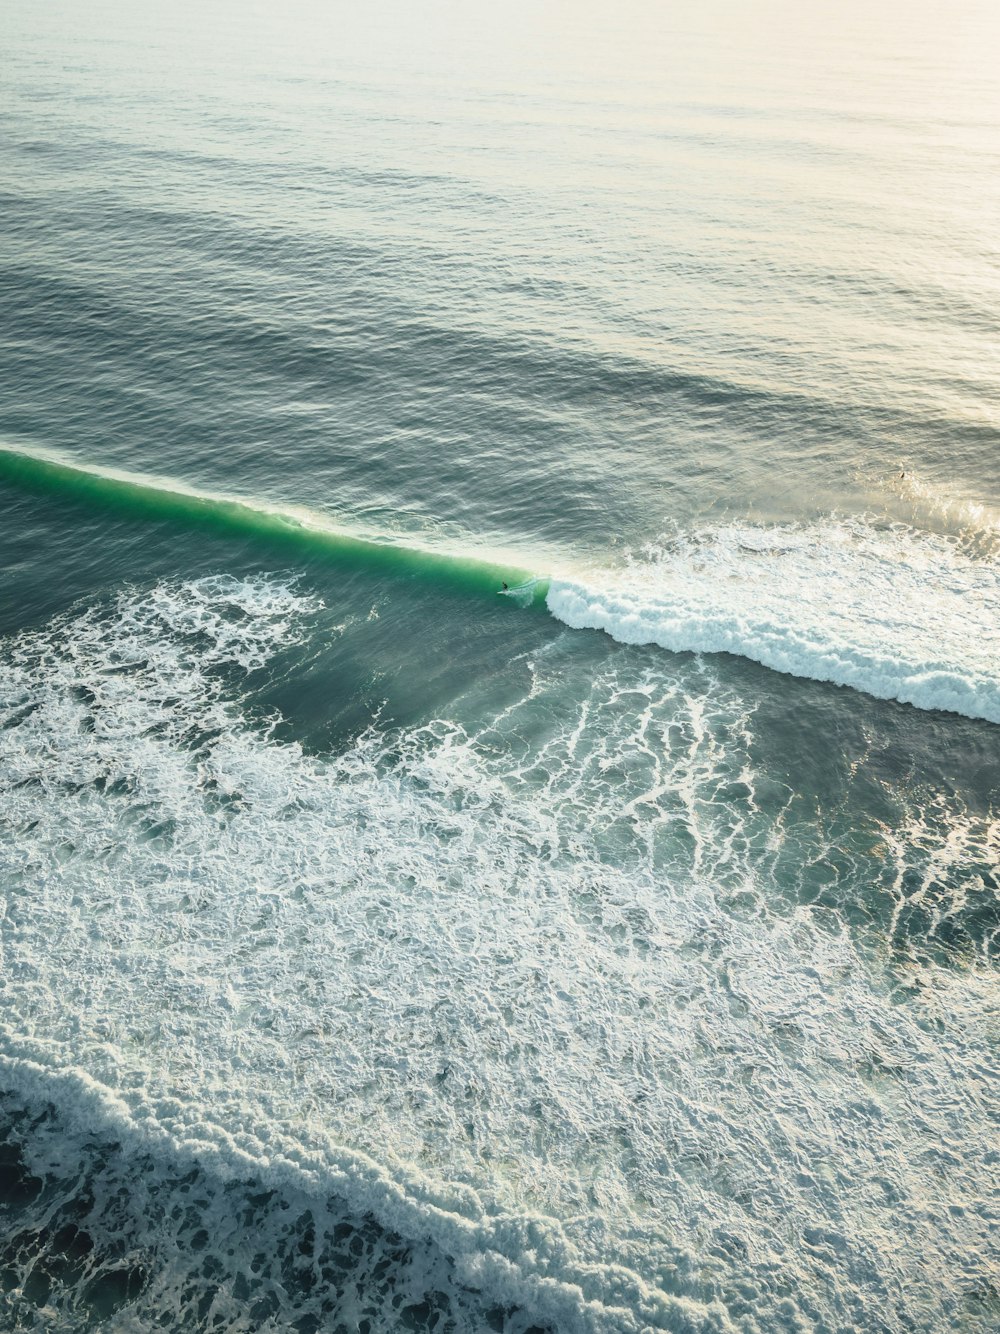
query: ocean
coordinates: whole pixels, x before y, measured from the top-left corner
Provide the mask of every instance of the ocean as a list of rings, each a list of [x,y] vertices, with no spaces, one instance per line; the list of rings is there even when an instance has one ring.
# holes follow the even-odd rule
[[[1000,11],[994,3],[591,0],[126,4],[4,1],[0,24],[0,1328],[35,1332],[568,1334],[997,1331],[1000,1319]]]

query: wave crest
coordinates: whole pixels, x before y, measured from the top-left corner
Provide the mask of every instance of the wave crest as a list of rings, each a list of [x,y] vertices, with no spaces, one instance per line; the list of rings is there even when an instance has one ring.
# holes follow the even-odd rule
[[[601,629],[622,643],[655,644],[672,651],[727,652],[791,675],[852,687],[873,696],[1000,723],[1000,562],[974,559],[961,552],[953,540],[896,527],[878,528],[869,523],[830,520],[814,526],[771,528],[738,522],[684,536],[647,551],[619,575],[595,580],[553,579],[546,599],[551,614],[571,627]]]

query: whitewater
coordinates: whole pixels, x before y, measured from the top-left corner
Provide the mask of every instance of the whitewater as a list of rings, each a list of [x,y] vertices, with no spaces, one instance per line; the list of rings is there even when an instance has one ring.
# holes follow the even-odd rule
[[[903,1008],[851,922],[867,832],[855,830],[830,916],[780,904],[765,848],[776,817],[794,831],[794,794],[755,769],[750,711],[707,665],[683,657],[666,673],[611,659],[591,682],[582,710],[552,715],[553,686],[581,668],[560,638],[534,663],[523,699],[477,735],[446,721],[404,733],[369,731],[337,757],[311,757],[255,708],[252,681],[277,654],[301,644],[321,605],[287,580],[218,578],[125,594],[6,645],[0,679],[5,747],[0,819],[19,836],[4,848],[6,998],[22,1019],[1,1031],[5,1113],[21,1172],[22,1229],[8,1242],[8,1264],[26,1247],[48,1287],[6,1308],[26,1328],[71,1329],[83,1310],[123,1330],[165,1311],[177,1327],[212,1316],[230,1328],[279,1329],[363,1317],[377,1330],[430,1319],[425,1303],[462,1326],[504,1329],[746,1331],[855,1318],[878,1293],[935,1317],[989,1261],[993,1133],[979,1047],[995,1018],[987,976],[913,973],[921,1000]],[[986,871],[974,849],[999,837],[995,822],[917,803],[905,814],[914,834],[886,852],[882,892],[904,940],[912,903],[925,900],[943,927],[965,917],[973,939]],[[934,1017],[945,1006],[962,1013],[962,1027],[943,1037]],[[905,1202],[916,1246],[900,1249],[899,1202]],[[929,1261],[956,1284],[942,1290],[920,1277]],[[946,862],[933,845],[942,819],[952,828]]]
[[[736,654],[790,675],[852,687],[875,697],[1000,722],[1000,563],[989,555],[979,559],[963,550],[962,539],[879,525],[863,519],[829,520],[808,525],[766,527],[741,521],[689,533],[645,551],[618,576],[593,582],[554,579],[546,596],[550,612],[571,627],[601,629],[622,643],[653,644],[669,650]]]

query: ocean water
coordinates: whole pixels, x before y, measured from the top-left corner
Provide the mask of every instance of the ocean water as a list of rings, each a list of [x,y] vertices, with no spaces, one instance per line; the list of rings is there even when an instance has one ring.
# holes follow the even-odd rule
[[[996,1331],[1000,1312],[1000,12],[992,3],[545,3],[173,4],[5,0],[0,13],[0,1328],[32,1331],[561,1334]]]

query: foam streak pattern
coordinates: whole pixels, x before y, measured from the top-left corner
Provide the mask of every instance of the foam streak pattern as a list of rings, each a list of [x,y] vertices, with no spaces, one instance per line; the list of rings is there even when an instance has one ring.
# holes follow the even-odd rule
[[[238,1311],[246,1256],[218,1223],[235,1194],[270,1240],[253,1285],[273,1330],[350,1307],[327,1233],[362,1231],[370,1327],[390,1329],[404,1300],[418,1328],[474,1328],[499,1310],[502,1328],[748,1330],[990,1323],[995,1172],[989,1070],[978,1056],[998,1015],[994,975],[920,963],[906,997],[836,915],[783,904],[766,881],[771,794],[753,769],[751,708],[697,662],[652,676],[613,656],[577,709],[549,710],[548,674],[564,676],[560,640],[534,662],[526,698],[476,737],[450,723],[363,737],[341,754],[312,759],[251,717],[240,680],[309,623],[310,597],[277,581],[218,579],[130,594],[13,642],[3,660],[5,853],[5,1078],[16,1116],[49,1116],[75,1164],[47,1163],[44,1132],[24,1151],[49,1213],[24,1204],[50,1272],[73,1238],[43,1220],[70,1219],[74,1193],[132,1191],[129,1163],[149,1163],[174,1211],[157,1234],[154,1214],[128,1222],[132,1250],[110,1265],[127,1300],[108,1328],[128,1329],[148,1290],[181,1328],[210,1328],[206,1311]],[[24,1237],[12,1260],[13,1297],[46,1328],[74,1329],[95,1288],[87,1266],[40,1295]],[[296,1246],[318,1257],[310,1290],[282,1281],[280,1266]],[[73,1225],[102,1245],[100,1201]],[[217,1237],[207,1298],[202,1234]]]

